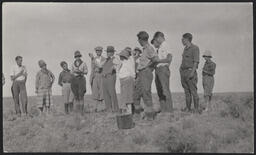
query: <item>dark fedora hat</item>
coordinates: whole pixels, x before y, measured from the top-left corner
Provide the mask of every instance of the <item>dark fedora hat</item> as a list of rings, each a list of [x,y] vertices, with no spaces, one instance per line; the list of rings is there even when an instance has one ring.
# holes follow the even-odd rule
[[[80,52],[81,51],[76,50],[78,51],[75,51],[74,55],[75,59],[77,57],[82,57],[82,56]]]
[[[116,52],[116,51],[113,46],[107,46],[107,49],[104,51],[109,52]]]

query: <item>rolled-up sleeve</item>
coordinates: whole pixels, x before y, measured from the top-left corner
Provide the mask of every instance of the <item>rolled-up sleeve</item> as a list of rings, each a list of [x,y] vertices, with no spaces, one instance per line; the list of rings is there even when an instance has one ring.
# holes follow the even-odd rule
[[[158,56],[153,47],[149,46],[151,47],[145,49],[146,54],[147,58],[151,59],[157,56]]]

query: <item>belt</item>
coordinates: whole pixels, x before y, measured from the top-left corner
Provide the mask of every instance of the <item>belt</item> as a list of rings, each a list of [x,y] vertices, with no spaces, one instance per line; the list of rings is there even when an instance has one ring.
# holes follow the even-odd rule
[[[115,73],[109,73],[101,75],[106,78],[107,77],[112,76],[117,74]]]
[[[75,75],[75,77],[80,77],[81,78],[85,76],[81,75]]]
[[[213,75],[205,74],[202,75],[204,76],[208,76],[213,77]]]
[[[192,70],[192,68],[180,68],[180,70]]]
[[[144,67],[146,68],[138,69],[139,72],[143,71],[147,69],[152,69],[153,71],[153,68],[148,67]]]
[[[61,83],[72,83],[69,81],[64,81]]]

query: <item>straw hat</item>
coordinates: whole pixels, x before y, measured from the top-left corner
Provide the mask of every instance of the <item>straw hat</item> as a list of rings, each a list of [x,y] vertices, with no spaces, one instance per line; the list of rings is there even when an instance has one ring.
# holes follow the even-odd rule
[[[203,53],[203,57],[208,57],[212,58],[212,55],[210,50],[205,50],[204,55]]]

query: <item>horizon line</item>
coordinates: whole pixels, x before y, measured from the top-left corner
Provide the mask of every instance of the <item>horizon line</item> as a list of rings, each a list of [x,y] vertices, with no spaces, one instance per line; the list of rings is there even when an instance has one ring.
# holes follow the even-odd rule
[[[254,91],[227,91],[223,92],[215,92],[212,94],[226,93],[254,93]],[[13,96],[11,96],[2,96],[2,98],[9,98]],[[31,96],[27,96],[30,97],[36,97],[36,95],[29,95]],[[170,92],[173,93],[185,93],[183,92]],[[63,96],[61,95],[54,95],[54,94],[51,96]],[[85,94],[85,96],[88,96],[93,94]],[[155,92],[151,94],[156,94],[157,96],[157,92]],[[120,95],[120,93],[117,93],[117,95]],[[200,95],[204,93],[198,93]]]

